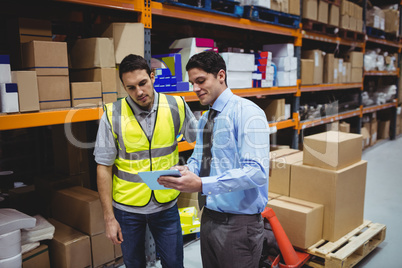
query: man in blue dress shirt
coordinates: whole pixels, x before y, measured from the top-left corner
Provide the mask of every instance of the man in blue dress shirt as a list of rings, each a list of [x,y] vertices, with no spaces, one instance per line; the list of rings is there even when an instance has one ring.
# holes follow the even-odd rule
[[[261,256],[263,243],[263,220],[260,214],[266,206],[268,199],[269,145],[269,126],[264,112],[254,103],[246,99],[234,95],[226,83],[226,64],[220,55],[212,51],[208,51],[194,55],[189,61],[186,67],[189,75],[189,80],[202,105],[210,105],[210,111],[204,114],[199,122],[195,148],[185,167],[176,167],[182,172],[182,177],[160,177],[158,182],[166,187],[173,188],[183,192],[201,192],[206,198],[206,204],[203,211],[201,222],[201,251],[203,267],[226,267],[230,268],[241,267],[257,267]],[[212,154],[208,175],[200,177],[199,174],[206,165],[203,159],[203,134],[208,115],[212,111],[217,114],[214,120],[212,136],[212,147],[208,146]]]

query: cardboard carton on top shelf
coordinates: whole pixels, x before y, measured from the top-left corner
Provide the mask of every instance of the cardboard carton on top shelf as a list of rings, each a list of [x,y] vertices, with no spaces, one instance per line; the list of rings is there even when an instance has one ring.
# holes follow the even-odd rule
[[[102,104],[102,97],[101,82],[72,82],[71,85],[71,91],[72,107],[81,107],[98,106]]]
[[[354,13],[354,17],[358,20],[362,20],[363,16],[363,8],[360,6],[356,4],[355,6]]]
[[[293,246],[303,249],[306,249],[322,239],[323,221],[323,217],[324,209],[323,205],[289,197],[282,196],[268,202],[267,206],[273,209],[284,230]]]
[[[316,21],[318,17],[318,1],[316,0],[303,0],[303,9],[302,17],[307,19],[314,20]]]
[[[92,267],[98,267],[109,262],[113,261],[115,258],[115,251],[113,243],[107,238],[105,233],[101,233],[90,237],[91,242],[92,262]]]
[[[40,246],[22,255],[22,268],[35,268],[39,267],[44,268],[50,268],[49,250],[47,245],[45,244],[41,244]]]
[[[70,267],[87,267],[91,265],[91,256],[90,237],[54,219],[49,219],[48,221],[55,226],[55,231],[53,239],[50,241],[49,248],[50,253],[51,267],[69,268]]]
[[[360,161],[337,171],[299,164],[292,165],[293,170],[291,174],[290,197],[304,200],[324,205],[323,235],[323,239],[334,242],[363,223],[365,189],[367,165],[367,161]],[[361,141],[358,146],[361,150]]]
[[[280,194],[285,196],[289,196],[290,192],[290,178],[292,170],[291,166],[295,163],[302,162],[303,160],[303,154],[300,150],[295,153],[287,154],[279,157],[278,156],[273,159],[271,159],[270,163],[269,192]]]
[[[363,31],[363,21],[364,20],[360,19],[356,21],[356,32],[362,33]]]
[[[71,107],[70,94],[70,85],[68,76],[58,76],[52,75],[50,76],[37,76],[39,95],[39,104],[41,110],[47,109],[58,108],[67,108]]]
[[[314,73],[310,71],[314,69],[314,60],[310,59],[301,59],[301,84],[304,85],[312,85],[314,82]]]
[[[44,20],[25,18],[18,18],[18,25],[19,29],[20,43],[25,43],[29,42],[33,40],[48,41],[52,41],[52,30],[51,21],[49,20]]]
[[[308,50],[302,51],[302,58],[309,59],[313,59],[314,61],[314,84],[322,84],[323,82],[324,61],[324,59],[323,53],[321,50],[315,49],[317,50]]]
[[[256,101],[256,104],[262,109],[263,109],[269,122],[274,122],[284,120],[285,116],[285,99],[260,99]]]
[[[321,22],[325,24],[329,23],[328,22],[328,15],[329,7],[328,2],[324,2],[323,0],[319,0],[318,2],[318,6],[317,21]]]
[[[71,66],[72,69],[79,69],[102,68],[115,68],[114,44],[112,38],[87,38],[76,40],[70,52],[70,56]]]
[[[349,0],[348,7],[348,13],[346,13],[350,16],[348,17],[355,18],[355,8],[356,4],[350,1]]]
[[[356,134],[332,131],[306,136],[303,141],[303,164],[333,170],[338,170],[344,168],[361,160],[362,150],[361,146],[362,144],[362,137],[360,134]]]
[[[35,71],[12,71],[12,81],[18,85],[18,89],[19,109],[20,112],[37,111],[40,109],[39,104],[39,93],[37,80],[37,76]]]
[[[357,26],[357,22],[356,18],[353,17],[349,17],[349,25],[348,29],[354,31],[356,31]]]
[[[349,1],[345,0],[341,0],[340,9],[340,15],[348,15],[349,11]]]
[[[291,14],[295,15],[300,16],[300,1],[298,0],[289,0],[289,8],[288,13]]]
[[[339,27],[340,14],[340,10],[339,6],[338,6],[331,4],[329,6],[329,13],[328,20],[328,24],[334,26]]]
[[[399,12],[398,10],[390,9],[385,9],[387,10],[382,10],[384,11],[385,19],[385,27],[384,31],[388,33],[398,34],[399,32]]]
[[[116,64],[120,64],[124,57],[130,54],[134,54],[144,56],[144,23],[112,23],[102,34],[103,37],[108,37],[113,38],[114,43],[115,55],[115,60]]]
[[[60,42],[38,41],[37,40],[22,44],[22,50],[23,68],[30,70],[35,70],[38,76],[49,75],[47,76],[53,75],[57,76],[58,75],[68,75],[68,67],[67,44],[64,42]]]
[[[86,188],[78,186],[61,190],[54,193],[52,203],[52,212],[53,218],[78,230],[88,235],[93,236],[105,232],[105,227],[101,205],[98,193]]]
[[[385,14],[383,10],[381,8],[374,6],[374,7],[366,12],[366,26],[368,26],[379,29],[384,30],[385,30]]]

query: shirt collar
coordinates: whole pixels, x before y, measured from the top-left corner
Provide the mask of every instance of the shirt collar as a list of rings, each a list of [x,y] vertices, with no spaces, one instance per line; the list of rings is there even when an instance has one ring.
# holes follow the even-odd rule
[[[158,94],[155,90],[154,92],[154,102],[152,107],[150,111],[146,111],[140,108],[140,106],[136,103],[134,102],[130,96],[127,96],[126,99],[128,103],[132,109],[135,116],[145,113],[150,113],[156,111],[159,97],[159,92]]]
[[[219,112],[219,113],[222,112],[222,111],[228,102],[229,100],[233,95],[233,94],[229,87],[225,89],[218,97],[211,108]]]

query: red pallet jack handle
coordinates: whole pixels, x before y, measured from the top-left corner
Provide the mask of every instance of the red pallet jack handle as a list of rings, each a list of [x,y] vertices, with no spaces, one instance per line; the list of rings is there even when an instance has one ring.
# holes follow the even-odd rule
[[[310,254],[301,252],[296,252],[293,247],[289,240],[278,219],[272,208],[267,207],[262,213],[262,216],[268,220],[271,226],[273,232],[276,239],[282,256],[286,264],[279,263],[280,256],[276,257],[276,258],[272,264],[272,268],[276,267],[285,268],[299,268],[303,266],[310,258]]]

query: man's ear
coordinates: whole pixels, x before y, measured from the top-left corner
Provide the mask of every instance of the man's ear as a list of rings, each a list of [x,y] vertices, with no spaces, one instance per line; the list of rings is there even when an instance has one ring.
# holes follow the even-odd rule
[[[150,76],[152,83],[156,82],[155,81],[155,75],[153,71],[152,73],[151,71]]]
[[[226,72],[222,69],[218,72],[217,78],[218,76],[218,80],[222,83],[226,82],[225,81],[226,76]]]

